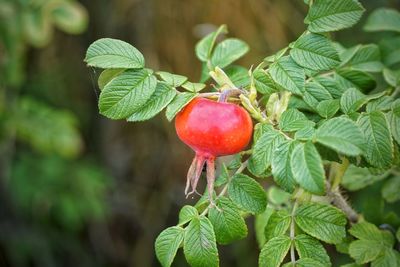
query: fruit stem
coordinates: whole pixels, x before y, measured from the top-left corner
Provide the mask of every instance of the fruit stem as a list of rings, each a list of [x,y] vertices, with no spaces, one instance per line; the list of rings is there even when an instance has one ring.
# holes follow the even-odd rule
[[[242,94],[242,90],[234,88],[230,89],[227,89],[221,92],[220,96],[219,97],[218,102],[227,102],[227,99],[231,96],[238,95]]]

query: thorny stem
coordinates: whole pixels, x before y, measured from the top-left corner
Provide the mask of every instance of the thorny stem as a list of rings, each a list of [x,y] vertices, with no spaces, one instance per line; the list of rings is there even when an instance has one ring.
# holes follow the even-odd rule
[[[230,181],[230,179],[225,185],[219,194],[218,193],[217,199],[225,195],[228,189],[228,188]],[[243,162],[234,174],[234,175],[237,174],[241,173],[247,166],[248,164],[248,160],[247,160]],[[200,215],[201,216],[203,216],[207,214],[209,210],[213,205],[210,203],[207,207]]]
[[[295,223],[294,219],[296,210],[298,206],[298,203],[296,199],[295,201],[292,209],[291,216],[290,233],[291,244],[290,251],[291,261],[294,265],[296,261],[294,248],[295,230]]]
[[[353,223],[357,222],[359,220],[360,216],[350,205],[340,191],[340,184],[344,175],[346,171],[349,166],[349,160],[343,156],[342,164],[338,164],[334,163],[331,165],[331,171],[332,177],[331,184],[326,181],[327,195],[331,200],[333,205],[337,207],[343,211],[346,215],[349,221]]]

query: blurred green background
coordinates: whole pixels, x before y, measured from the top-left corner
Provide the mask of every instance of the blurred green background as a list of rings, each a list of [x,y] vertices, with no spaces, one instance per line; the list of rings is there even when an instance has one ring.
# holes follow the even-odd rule
[[[173,126],[161,115],[148,122],[134,124],[121,121],[112,121],[99,116],[97,108],[98,88],[96,82],[100,70],[87,68],[83,62],[87,47],[98,38],[107,37],[122,39],[136,46],[145,56],[147,66],[157,70],[163,70],[185,75],[194,81],[199,78],[200,64],[196,60],[193,50],[195,43],[217,25],[227,24],[231,35],[246,40],[252,50],[240,63],[247,68],[296,39],[304,30],[303,19],[307,11],[302,0],[81,0],[0,0],[0,266],[77,266],[159,266],[154,254],[153,242],[161,230],[176,223],[179,207],[197,200],[185,200],[183,192],[185,178],[193,153],[177,139]],[[254,235],[250,233],[249,238],[221,248],[222,266],[256,266],[258,251]],[[355,28],[338,33],[334,37],[346,45],[371,41],[375,37],[361,32],[362,21]],[[366,0],[362,2],[369,12],[380,6],[400,8],[399,0]],[[187,266],[180,251],[174,266]]]

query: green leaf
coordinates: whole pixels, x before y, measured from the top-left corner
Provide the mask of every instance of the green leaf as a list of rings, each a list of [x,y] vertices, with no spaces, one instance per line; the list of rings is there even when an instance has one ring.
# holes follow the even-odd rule
[[[233,176],[231,181],[228,187],[228,193],[233,202],[237,205],[244,210],[254,213],[260,213],[264,211],[266,207],[267,201],[265,192],[261,185],[254,180],[250,177],[242,174],[237,174]]]
[[[297,65],[294,61],[290,56],[284,56],[270,66],[269,72],[273,80],[281,87],[293,93],[298,95],[302,95],[304,91],[305,83],[305,74],[304,69]]]
[[[202,83],[193,83],[188,81],[186,82],[181,86],[185,89],[191,92],[192,92],[196,93],[200,91],[206,87],[206,85]]]
[[[264,246],[261,251],[259,258],[259,266],[278,267],[279,267],[289,250],[291,245],[291,240],[288,236],[284,235],[282,235],[274,238],[268,241]]]
[[[265,240],[267,241],[275,237],[285,234],[289,228],[291,221],[291,217],[289,213],[285,210],[279,210],[273,212],[268,221],[265,228]]]
[[[388,8],[381,8],[374,10],[369,16],[365,25],[364,26],[364,30],[367,31],[391,31],[400,32],[400,14],[397,10]]]
[[[395,65],[400,62],[400,36],[396,35],[392,37],[386,37],[382,39],[379,43],[379,47],[381,52],[383,63],[388,66],[392,66]]]
[[[192,206],[188,205],[186,205],[182,207],[179,213],[179,225],[182,225],[187,223],[193,219],[194,218],[198,216],[198,212],[196,208]]]
[[[178,93],[172,101],[167,107],[166,114],[168,121],[172,121],[172,120],[176,115],[179,112],[193,99],[198,95],[194,93]]]
[[[295,133],[295,139],[298,140],[306,141],[313,140],[315,135],[315,128],[311,127],[307,127],[300,130]]]
[[[182,227],[174,226],[166,229],[160,233],[155,242],[155,249],[157,258],[163,267],[169,267],[172,263],[181,244],[183,240],[185,231]]]
[[[398,144],[400,144],[400,114],[398,115],[395,114],[395,112],[391,111],[387,113],[387,117],[391,132],[392,135]]]
[[[249,160],[249,167],[254,175],[258,176],[262,176],[269,167],[270,166],[272,157],[276,146],[283,142],[285,139],[283,135],[277,131],[270,127],[267,131],[263,133],[259,139],[255,141],[253,148],[253,152]]]
[[[265,211],[263,213],[255,215],[255,221],[254,225],[256,237],[260,250],[262,248],[266,241],[265,234],[265,228],[268,223],[270,217],[274,211],[271,207],[267,207]]]
[[[392,162],[393,156],[393,145],[389,128],[389,126],[383,113],[379,111],[375,111],[367,114],[362,114],[359,118],[357,122],[363,134],[366,141],[365,152],[364,156],[369,163],[374,166],[380,168],[386,168],[390,166]]]
[[[127,118],[127,121],[142,121],[147,120],[153,117],[163,110],[172,100],[176,94],[176,90],[169,85],[163,82],[159,82],[156,87],[155,91],[148,101],[140,108],[134,112],[131,116]]]
[[[374,44],[370,44],[366,45],[359,45],[353,48],[354,52],[349,59],[345,62],[347,67],[351,69],[356,70],[371,72],[381,72],[384,67],[381,61],[380,51],[378,46]],[[342,67],[344,64],[342,62]]]
[[[353,225],[349,231],[351,235],[361,240],[372,241],[376,241],[381,243],[380,245],[387,248],[391,248],[392,247],[394,243],[394,239],[393,235],[389,232],[385,230],[379,230],[374,224],[364,221]]]
[[[368,102],[368,98],[356,88],[348,88],[343,94],[340,100],[340,103],[342,111],[347,114],[355,112],[359,109],[366,103]]]
[[[184,246],[183,246],[185,258],[190,265],[194,267],[205,267],[203,266],[215,267],[219,266],[218,249],[217,251],[216,240],[214,230],[212,225],[208,218],[201,216],[199,217],[193,218],[185,230],[184,241]]]
[[[383,71],[383,75],[386,82],[390,85],[394,87],[395,87],[400,84],[400,71],[394,71],[387,68],[384,68]]]
[[[321,158],[317,150],[311,141],[306,143],[297,143],[292,153],[291,162],[290,163],[294,178],[299,185],[308,191],[312,193],[320,195],[324,194],[325,190],[325,183],[324,185],[325,176]]]
[[[250,50],[247,44],[241,40],[234,38],[228,38],[218,44],[212,54],[211,59],[211,64],[213,67],[217,67],[223,68],[242,57],[244,55]]]
[[[393,235],[389,232],[380,230],[374,225],[370,223],[366,222],[362,222],[352,226],[352,227],[349,231],[352,235],[359,239],[359,240],[354,241],[350,244],[349,249],[350,256],[356,260],[356,262],[360,264],[369,262],[377,258],[384,250],[391,249],[394,243]]]
[[[331,99],[329,100],[324,100],[318,103],[317,107],[317,111],[319,115],[325,118],[330,118],[334,116],[336,114],[340,107],[340,101],[337,99]]]
[[[162,71],[158,71],[157,74],[158,75],[160,76],[163,81],[164,81],[169,85],[175,88],[180,86],[186,82],[187,81],[187,77],[180,75],[174,74],[170,74],[172,73]]]
[[[339,65],[340,61],[338,54],[336,50],[329,39],[322,35],[310,33],[302,36],[294,43],[293,47],[290,52],[290,54],[294,61],[301,66],[314,70],[320,71],[323,70],[329,70]]]
[[[317,76],[313,78],[313,81],[317,83],[323,87],[325,89],[324,90],[328,91],[330,95],[334,98],[340,98],[341,94],[342,95],[346,88],[342,88],[334,78],[330,76]]]
[[[368,168],[364,168],[353,166],[355,165],[350,165],[343,176],[341,184],[343,185],[343,187],[350,191],[357,191],[363,188],[381,180],[385,178],[386,178],[387,174],[386,173],[380,174],[382,175],[373,174],[370,172]]]
[[[285,47],[274,54],[266,57],[262,60],[267,63],[272,63],[278,60],[283,56],[284,56],[289,48],[290,47]]]
[[[250,81],[247,69],[243,67],[235,65],[231,65],[224,70],[226,74],[234,85],[237,87],[246,87],[249,85]]]
[[[98,85],[100,90],[103,90],[106,85],[113,79],[126,70],[124,69],[107,69],[103,71],[102,71],[98,79]]]
[[[365,146],[363,135],[362,133],[355,123],[349,119],[342,117],[338,117],[325,121],[317,130],[315,136],[316,141],[328,147],[333,149],[338,152],[347,155],[354,156],[358,155],[362,153]]]
[[[312,237],[309,236],[304,234],[300,234],[295,237],[294,244],[295,242],[295,247],[299,255],[300,259],[306,258],[310,258],[315,260],[319,262],[324,266],[331,266],[330,258],[329,257],[326,251],[320,242]]]
[[[229,199],[222,197],[217,200],[217,207],[212,207],[209,211],[209,218],[214,227],[217,242],[220,244],[228,244],[236,240],[239,240],[247,236],[247,227],[244,220],[240,214],[237,208]]]
[[[326,205],[317,203],[307,203],[300,205],[296,212],[295,220],[297,224],[303,231],[312,236],[327,243],[334,244],[340,243],[345,236],[345,226],[347,222],[345,214],[340,210],[330,205]]]
[[[143,68],[145,63],[143,55],[136,48],[129,44],[123,41],[115,39],[107,38],[103,38],[96,41],[90,45],[88,49],[86,54],[85,61],[89,66],[103,68],[119,68],[132,69]]]
[[[305,115],[296,109],[287,109],[287,110],[283,112],[280,118],[279,125],[280,126],[281,130],[290,132],[299,130],[303,128],[310,127],[312,127],[316,124],[308,119]]]
[[[196,44],[195,51],[196,55],[201,61],[205,62],[211,57],[211,53],[214,46],[214,44],[218,36],[222,33],[227,33],[227,30],[226,25],[221,25],[217,30],[209,34],[202,39]]]
[[[292,193],[294,190],[296,185],[296,181],[294,180],[293,173],[291,168],[290,161],[293,150],[295,146],[295,142],[286,141],[276,146],[274,154],[272,158],[272,172],[274,180],[279,186],[288,192]]]
[[[156,88],[157,80],[148,70],[144,69],[138,70],[127,70],[112,80],[105,86],[100,95],[99,104],[100,113],[105,116],[112,119],[122,119],[128,117],[137,110],[143,107],[150,98]]]
[[[338,0],[334,1],[328,0],[315,0],[310,8],[308,15],[305,19],[305,23],[309,24],[308,30],[312,32],[324,32],[335,31],[350,27],[354,25],[361,17],[364,11],[364,9],[358,1],[354,0]]]
[[[380,242],[365,240],[356,240],[351,243],[349,247],[349,253],[351,257],[355,259],[358,264],[363,264],[371,261],[377,258],[381,252],[381,247],[379,243]]]
[[[271,77],[269,73],[264,70],[260,69],[253,71],[254,85],[259,93],[269,95],[273,93],[278,91],[277,86]]]
[[[78,34],[83,32],[87,28],[88,22],[88,15],[86,10],[84,6],[78,2],[61,1],[59,2],[53,2],[51,6],[51,16],[53,21],[56,26],[62,30],[67,33],[74,34]]]
[[[384,253],[379,257],[372,262],[371,267],[385,267],[400,266],[400,253],[392,249],[386,249]]]
[[[369,74],[368,73],[356,70],[346,69],[339,69],[335,74],[335,78],[341,87],[347,89],[353,87],[359,88],[362,92],[366,93],[370,91],[375,88],[376,84],[374,77]]]
[[[383,97],[376,99],[368,103],[366,107],[366,112],[369,113],[373,111],[386,111],[390,110],[391,105],[393,102],[393,98],[390,96],[383,96]],[[389,123],[390,125],[390,120]]]
[[[314,259],[310,258],[302,258],[298,260],[297,259],[295,267],[323,267],[328,266],[330,265],[325,265],[318,261]]]
[[[395,176],[386,181],[385,182],[382,189],[382,195],[387,202],[392,203],[398,201],[400,198],[400,190],[399,192],[400,186],[400,176]]]

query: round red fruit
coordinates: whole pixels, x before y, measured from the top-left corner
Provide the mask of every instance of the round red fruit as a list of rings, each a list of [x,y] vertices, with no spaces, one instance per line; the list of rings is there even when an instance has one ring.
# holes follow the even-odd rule
[[[176,131],[180,139],[194,150],[197,155],[201,155],[205,157],[214,157],[234,154],[243,150],[248,144],[252,135],[253,126],[251,118],[246,110],[235,104],[224,102],[218,102],[203,98],[194,98],[177,116],[175,122]]]

